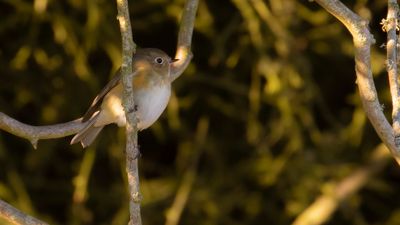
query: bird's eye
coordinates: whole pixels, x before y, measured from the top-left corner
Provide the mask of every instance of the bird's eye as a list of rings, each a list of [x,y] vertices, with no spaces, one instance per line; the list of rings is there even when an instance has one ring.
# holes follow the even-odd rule
[[[156,57],[158,58],[155,58],[155,62],[159,64],[163,64],[164,60],[160,57]]]

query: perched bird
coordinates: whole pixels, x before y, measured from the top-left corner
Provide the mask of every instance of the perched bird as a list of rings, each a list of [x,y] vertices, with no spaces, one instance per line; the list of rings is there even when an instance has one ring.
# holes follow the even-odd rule
[[[137,49],[133,57],[133,73],[132,80],[133,92],[136,114],[138,121],[137,125],[139,130],[145,129],[152,125],[159,117],[167,106],[171,92],[171,84],[172,80],[170,76],[170,71],[172,63],[177,60],[171,58],[164,52],[158,49],[151,48]],[[87,125],[75,135],[71,141],[71,145],[80,142],[84,148],[90,145],[105,125],[115,123],[119,126],[125,126],[126,122],[125,112],[122,105],[123,87],[120,73],[118,72],[113,78],[101,91],[95,98],[87,112],[83,117],[82,122],[89,121]]]

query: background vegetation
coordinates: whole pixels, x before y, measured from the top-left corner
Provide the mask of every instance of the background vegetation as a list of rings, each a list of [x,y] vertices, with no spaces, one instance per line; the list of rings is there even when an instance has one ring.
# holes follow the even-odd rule
[[[174,92],[169,105],[159,122],[138,136],[142,155],[139,164],[143,198],[142,211],[144,224],[162,224],[181,212],[180,224],[290,224],[321,195],[346,191],[335,187],[358,170],[367,172],[367,182],[361,184],[361,189],[345,197],[326,223],[331,224],[400,224],[400,202],[398,197],[400,169],[388,155],[379,161],[374,161],[380,141],[363,113],[355,84],[353,52],[351,37],[342,25],[315,3],[306,1],[282,0],[205,0],[200,2],[192,46],[194,58],[188,69],[174,84]],[[115,2],[106,0],[87,1],[75,0],[62,1],[48,0],[1,0],[0,8],[0,111],[28,124],[43,125],[69,121],[82,116],[95,95],[107,82],[120,65],[120,39]],[[0,132],[0,198],[20,209],[53,224],[125,224],[128,220],[128,205],[124,161],[124,130],[110,125],[105,129],[91,148],[84,150],[79,145],[69,146],[70,138],[40,141],[36,151],[27,141],[4,132]],[[160,48],[174,56],[177,31],[183,0],[130,1],[134,39],[139,46]],[[379,24],[386,14],[386,1],[357,0],[346,4],[369,21],[376,40],[373,50],[372,61],[376,84],[384,110],[390,115],[391,108],[385,68],[385,50],[381,46],[387,40]]]

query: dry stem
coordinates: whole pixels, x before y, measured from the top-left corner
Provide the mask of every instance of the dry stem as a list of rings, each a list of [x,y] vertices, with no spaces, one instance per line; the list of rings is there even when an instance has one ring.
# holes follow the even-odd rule
[[[394,133],[392,128],[385,117],[378,99],[377,94],[372,75],[370,55],[370,45],[374,43],[375,41],[368,28],[368,23],[344,5],[341,1],[335,0],[314,0],[344,24],[352,35],[355,48],[355,57],[356,69],[357,83],[361,100],[366,114],[381,139],[388,148],[399,165],[400,163],[400,152],[395,143]]]

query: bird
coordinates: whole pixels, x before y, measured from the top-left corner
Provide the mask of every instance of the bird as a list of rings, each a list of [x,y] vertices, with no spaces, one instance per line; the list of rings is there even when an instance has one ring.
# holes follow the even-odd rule
[[[171,65],[178,59],[173,59],[167,55],[164,51],[154,48],[137,49],[132,59],[132,82],[134,106],[135,114],[138,120],[137,127],[140,131],[150,127],[160,116],[168,104],[171,93]],[[82,118],[82,123],[88,122],[72,139],[70,143],[72,145],[80,142],[83,148],[90,146],[105,125],[116,123],[119,127],[126,126],[126,121],[125,112],[122,104],[123,90],[120,68],[116,74],[95,98],[87,111]]]

